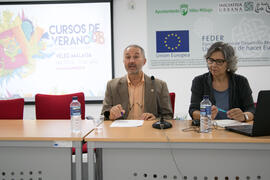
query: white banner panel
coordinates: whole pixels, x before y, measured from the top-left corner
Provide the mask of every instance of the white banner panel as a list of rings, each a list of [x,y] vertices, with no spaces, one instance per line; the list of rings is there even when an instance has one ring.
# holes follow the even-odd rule
[[[243,0],[236,1],[222,0],[218,1],[208,0],[201,1],[197,0],[182,1],[180,0],[148,0],[147,3],[148,50],[149,68],[166,68],[189,67],[206,67],[204,56],[209,48],[215,41],[222,41],[230,44],[234,47],[239,58],[238,66],[257,66],[270,65],[270,4],[269,0],[261,0],[257,1]]]

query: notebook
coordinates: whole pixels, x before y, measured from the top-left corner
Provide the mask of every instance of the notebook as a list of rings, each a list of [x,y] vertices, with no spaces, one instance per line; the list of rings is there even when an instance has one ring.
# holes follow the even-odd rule
[[[270,135],[270,116],[268,115],[270,110],[270,90],[263,90],[265,91],[260,91],[258,97],[256,108],[256,113],[255,113],[253,125],[245,125],[229,126],[225,127],[225,129],[230,131],[242,134],[249,136],[263,136]]]

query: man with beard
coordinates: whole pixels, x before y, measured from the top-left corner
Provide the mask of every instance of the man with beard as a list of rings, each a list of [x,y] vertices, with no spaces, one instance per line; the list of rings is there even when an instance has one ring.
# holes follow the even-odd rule
[[[137,45],[130,45],[125,48],[123,60],[125,68],[127,72],[125,76],[111,80],[107,83],[107,87],[104,100],[101,114],[104,114],[109,120],[124,119],[152,120],[158,119],[162,117],[164,119],[172,119],[173,114],[168,90],[167,85],[164,81],[154,78],[154,76],[149,77],[141,70],[146,63],[145,53],[143,48]]]

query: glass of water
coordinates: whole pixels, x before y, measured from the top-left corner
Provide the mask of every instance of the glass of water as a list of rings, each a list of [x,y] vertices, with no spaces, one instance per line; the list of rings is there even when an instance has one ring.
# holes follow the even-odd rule
[[[96,132],[100,133],[98,132],[102,132],[103,129],[104,115],[101,115],[94,118],[94,123],[96,131]]]

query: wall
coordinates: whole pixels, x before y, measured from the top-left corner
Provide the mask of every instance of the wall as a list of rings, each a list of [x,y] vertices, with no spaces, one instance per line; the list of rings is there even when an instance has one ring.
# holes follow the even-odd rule
[[[146,0],[132,0],[135,4],[135,10],[129,9],[128,5],[131,0],[114,0],[114,39],[115,67],[116,77],[122,76],[126,73],[123,66],[122,60],[122,56],[123,50],[127,45],[132,44],[138,44],[145,48],[147,57],[147,28],[146,5]],[[205,72],[207,72],[207,68],[188,68],[166,69],[149,69],[147,65],[144,68],[144,72],[166,81],[170,92],[176,92],[176,96],[175,115],[183,117],[188,113],[189,102],[190,102],[191,91],[190,91],[192,80],[195,76],[199,75]],[[239,67],[237,73],[246,76],[248,79],[251,87],[253,91],[253,96],[254,100],[256,102],[259,90],[266,89],[270,89],[270,84],[268,80],[267,82],[267,77],[270,77],[270,65],[265,67]]]
[[[123,48],[130,44],[138,44],[145,48],[147,57],[147,28],[146,5],[146,0],[114,0],[113,14],[114,22],[114,45],[115,77],[119,77],[126,74],[122,61]],[[191,94],[190,90],[193,77],[207,71],[207,68],[188,68],[166,69],[149,69],[147,63],[143,69],[146,74],[154,76],[167,82],[168,87],[170,92],[176,92],[176,98],[175,115],[183,117],[188,114],[188,108]],[[266,77],[270,77],[270,65],[265,67],[240,67],[236,73],[241,74],[248,78],[250,85],[253,91],[254,100],[256,101],[259,90],[266,89],[270,89],[270,84]],[[99,104],[97,105],[86,105],[86,115],[90,115],[95,116],[99,114],[102,106]],[[24,119],[35,119],[35,111],[34,106],[26,105],[24,113]],[[131,1],[135,3],[135,9],[129,9],[129,3]]]

